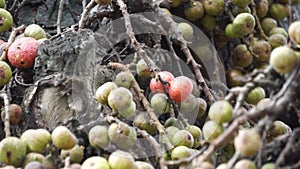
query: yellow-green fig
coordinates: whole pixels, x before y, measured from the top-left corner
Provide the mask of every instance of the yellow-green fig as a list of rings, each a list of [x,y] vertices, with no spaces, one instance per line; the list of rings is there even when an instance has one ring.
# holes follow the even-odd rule
[[[215,17],[207,15],[204,15],[203,19],[202,17],[200,21],[200,22],[205,29],[209,31],[211,31],[216,28],[217,24],[217,21]]]
[[[250,66],[252,64],[253,60],[253,56],[245,44],[239,44],[239,45],[235,47],[232,54],[232,58],[235,65],[235,66],[239,66],[244,68]]]
[[[282,47],[275,48],[272,52],[270,58],[270,64],[277,72],[282,74],[291,72],[296,66],[297,64],[297,56],[293,50],[286,46],[282,46]]]
[[[289,12],[289,8],[286,6],[282,4],[278,3],[273,3],[275,4],[272,4],[269,10],[269,12],[272,18],[274,18],[276,20],[281,20],[286,17],[288,16]]]
[[[130,119],[135,113],[136,111],[136,105],[134,101],[132,101],[131,104],[127,109],[121,110],[118,111],[119,114],[118,114],[120,118]]]
[[[171,6],[174,8],[178,7],[182,2],[182,0],[171,0]]]
[[[197,126],[193,125],[190,125],[186,127],[185,130],[189,131],[192,135],[194,139],[194,143],[192,147],[193,148],[198,148],[200,146],[200,142],[202,139],[202,133],[201,129]]]
[[[234,141],[235,150],[243,156],[248,157],[256,154],[259,150],[262,144],[262,140],[261,137],[258,132],[253,129],[241,129],[238,134],[235,138]]]
[[[178,131],[174,134],[172,139],[172,143],[175,147],[178,146],[185,146],[191,148],[194,144],[194,140],[193,136],[189,131],[185,130],[180,130]]]
[[[254,28],[255,24],[255,19],[253,15],[248,13],[241,13],[237,15],[234,20],[232,24],[233,24],[234,27],[236,27],[242,31],[243,35],[246,35],[252,32]]]
[[[193,32],[193,27],[189,24],[185,22],[181,22],[179,23],[178,24],[177,29],[180,31],[183,37],[186,41],[190,41],[190,43],[193,39],[194,34],[193,36],[193,34],[194,30]]]
[[[191,21],[194,21],[203,17],[204,15],[204,9],[202,3],[198,1],[192,1],[186,5],[184,11],[184,13],[187,19]]]
[[[0,8],[4,8],[5,4],[5,0],[0,0]]]
[[[210,107],[208,115],[211,120],[213,120],[218,123],[222,123],[229,122],[233,117],[233,109],[232,105],[228,102],[224,100],[220,100],[222,101],[218,101],[212,104],[212,106]]]
[[[42,154],[38,153],[31,152],[33,153],[28,153],[25,157],[25,158],[22,164],[24,168],[28,163],[35,161],[39,161],[37,162],[43,163],[43,162],[45,158]]]
[[[254,162],[250,160],[246,159],[241,159],[243,160],[239,160],[234,166],[233,169],[257,169],[257,168]]]
[[[270,31],[274,28],[277,27],[277,22],[276,20],[272,18],[267,17],[265,18],[261,21],[261,26],[263,30],[266,35],[269,35]]]
[[[155,111],[154,112],[160,115],[165,113],[169,112],[170,108],[170,103],[168,102],[168,98],[165,94],[161,93],[156,93],[158,94],[153,95],[150,101],[151,108]]]
[[[275,34],[280,34],[287,38],[288,38],[288,34],[286,30],[284,28],[278,27],[273,28],[270,32],[269,35],[270,36],[271,36]]]
[[[77,139],[76,137],[67,127],[63,126],[57,126],[53,131],[51,135],[51,138],[54,145],[59,149],[68,149],[66,150],[73,148],[77,143]]]
[[[299,30],[300,25],[300,21],[296,21],[294,22],[289,26],[288,33],[290,37],[291,41],[298,45],[300,45],[300,28]]]
[[[207,15],[214,16],[218,15],[219,14],[220,14],[224,7],[224,0],[205,0],[203,5],[204,7],[204,9]]]
[[[45,150],[47,146],[50,142],[51,140],[51,136],[49,132],[45,129],[36,129],[35,131],[34,129],[26,139],[27,147],[28,147],[30,152],[32,152],[43,153]]]
[[[149,113],[139,113],[135,118],[133,123],[135,127],[139,128],[139,129],[147,131],[147,133],[151,135],[155,134],[157,130],[156,126],[153,122],[148,114]]]
[[[252,1],[250,0],[232,0],[232,2],[233,4],[238,6],[243,7],[250,5]]]
[[[46,38],[46,33],[43,28],[42,29],[39,25],[35,24],[30,24],[32,25],[27,26],[24,32],[25,37],[31,37],[37,40],[44,38]]]
[[[2,139],[0,143],[0,162],[6,165],[12,165],[16,167],[17,167],[21,166],[24,159],[26,155],[26,146],[19,138],[15,137],[9,137]]]
[[[82,159],[83,161],[84,153],[84,148],[83,146],[79,146],[77,143],[72,149],[66,150],[62,150],[60,155],[62,159],[65,159],[68,155],[70,158],[70,162],[73,163],[81,163]]]
[[[108,132],[108,128],[105,126],[97,125],[90,129],[88,136],[90,145],[95,148],[100,150],[103,149],[107,148],[107,147],[109,143]]]
[[[135,164],[137,168],[138,169],[154,169],[154,167],[150,164],[146,162],[142,161],[136,161]]]
[[[87,158],[82,164],[81,168],[84,169],[111,169],[109,165],[107,160],[105,158],[98,156],[94,156]]]
[[[167,136],[170,141],[172,141],[172,139],[176,132],[180,131],[179,130],[177,127],[173,126],[170,126],[166,128],[165,131]]]
[[[0,32],[4,32],[11,28],[13,23],[13,18],[11,14],[6,10],[2,8],[0,8]]]
[[[188,147],[184,146],[178,146],[176,147],[172,150],[171,157],[172,160],[177,160],[181,159],[186,158],[192,155],[192,152]]]
[[[10,67],[6,62],[2,61],[0,61],[0,71],[1,69],[0,76],[0,87],[1,87],[7,84],[10,80],[12,76],[12,71]],[[1,9],[0,7],[0,11],[1,13]],[[1,30],[1,25],[0,28]]]
[[[124,151],[118,150],[114,152],[109,156],[108,161],[110,168],[111,169],[136,169],[135,161],[134,160],[133,156],[129,153]]]
[[[255,105],[261,100],[264,98],[265,98],[265,90],[261,87],[257,87],[255,88],[249,92],[247,97],[246,100],[247,103]]]
[[[262,18],[266,16],[268,12],[269,8],[269,5],[268,0],[261,0],[257,5],[256,3],[256,8],[257,16],[260,18]]]
[[[234,5],[233,6],[231,10],[232,14],[235,16],[236,16],[241,13],[251,13],[251,10],[248,6],[242,7]]]
[[[214,121],[207,121],[204,125],[202,129],[203,134],[204,138],[207,142],[211,142],[217,138],[218,136],[222,134],[224,130],[223,126],[218,123]]]
[[[262,165],[261,169],[275,169],[276,167],[275,163],[269,162],[271,163],[266,163],[263,165]]]
[[[283,46],[287,44],[287,38],[281,34],[275,34],[271,35],[268,39],[268,43],[269,42],[273,50],[274,49],[278,47]]]
[[[128,89],[132,88],[132,87],[134,83],[134,77],[130,72],[126,71],[118,73],[116,77],[114,82],[116,83],[118,87],[124,87]]]
[[[118,86],[113,82],[107,82],[102,85],[96,90],[95,97],[99,103],[103,105],[107,105],[108,103],[108,101],[107,100],[109,95],[112,90],[117,89]]]
[[[151,76],[151,72],[145,61],[142,59],[138,61],[136,65],[136,71],[139,77],[146,78],[150,78]]]
[[[129,108],[132,104],[132,94],[129,89],[128,89],[124,87],[119,87],[116,89],[112,90],[108,96],[108,105],[114,110],[112,111],[118,112],[123,111]]]

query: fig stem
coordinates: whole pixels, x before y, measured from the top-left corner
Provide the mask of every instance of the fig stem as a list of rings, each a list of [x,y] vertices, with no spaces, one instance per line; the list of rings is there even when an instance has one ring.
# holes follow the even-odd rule
[[[6,92],[2,91],[1,90],[0,97],[4,100],[5,112],[5,120],[4,125],[5,137],[7,138],[11,136],[10,127],[10,112],[9,107],[10,103],[9,102],[9,98]]]
[[[83,13],[82,11],[81,17],[79,21],[79,26],[78,31],[82,30],[84,28],[86,19],[87,19],[87,15],[88,15],[90,10],[94,7],[95,3],[95,2],[96,1],[92,0],[84,7]]]

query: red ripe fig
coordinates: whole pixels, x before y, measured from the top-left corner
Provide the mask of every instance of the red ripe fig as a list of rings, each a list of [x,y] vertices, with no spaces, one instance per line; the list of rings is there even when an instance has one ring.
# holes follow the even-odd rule
[[[161,82],[159,81],[158,77],[157,78],[152,78],[150,84],[150,89],[152,93],[164,93],[163,87]],[[163,81],[168,82],[169,82],[169,83],[175,79],[172,73],[171,73],[167,71],[162,71],[158,73],[158,75]],[[170,86],[170,84],[166,84],[165,87],[167,91],[169,90]]]
[[[35,58],[37,54],[39,44],[37,40],[33,38],[29,37],[21,37],[23,38],[16,39],[9,48],[8,51],[8,59],[11,64],[15,67],[21,69],[28,69],[32,68],[34,64]]]
[[[191,80],[188,77],[184,76],[177,76],[174,81],[172,81],[170,86],[169,93],[171,99],[177,102],[180,102],[185,101],[192,92],[193,88],[193,84]]]

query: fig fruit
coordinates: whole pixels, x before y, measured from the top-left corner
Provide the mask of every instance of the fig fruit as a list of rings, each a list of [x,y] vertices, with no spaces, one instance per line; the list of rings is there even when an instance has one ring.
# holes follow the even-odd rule
[[[280,121],[276,120],[278,121],[274,121],[272,128],[267,131],[268,135],[268,137],[271,137],[271,139],[284,134],[287,133],[291,133],[292,131],[290,127],[286,124],[284,122]]]
[[[204,9],[202,3],[198,1],[192,1],[186,5],[184,11],[184,13],[187,19],[191,21],[194,21],[203,17],[204,15]]]
[[[277,27],[277,22],[276,20],[272,18],[267,17],[265,18],[261,21],[261,26],[263,30],[266,35],[269,35],[270,31],[274,28]]]
[[[157,130],[156,126],[153,122],[148,114],[149,113],[139,113],[135,118],[133,123],[135,127],[140,128],[138,129],[145,130],[148,134],[152,135],[155,134]]]
[[[208,115],[210,119],[216,122],[221,124],[227,122],[229,122],[233,117],[233,109],[232,105],[228,102],[224,100],[220,100],[222,101],[217,101],[214,103],[212,105],[209,110],[209,111]]]
[[[47,146],[50,142],[51,140],[51,136],[49,132],[45,129],[38,129],[34,130],[29,130],[29,131],[26,135],[26,133],[21,136],[21,140],[25,143],[29,152],[33,152],[42,153],[44,152]]]
[[[243,156],[248,157],[256,154],[259,150],[262,144],[262,140],[261,137],[258,132],[253,129],[241,129],[238,134],[234,139],[234,146],[237,152],[241,154]]]
[[[4,8],[5,6],[5,0],[0,0],[0,8]]]
[[[168,113],[170,109],[170,102],[169,104],[168,99],[166,95],[162,93],[158,93],[154,95],[153,95],[150,101],[151,108],[153,109],[155,113],[158,113],[160,115],[166,113]]]
[[[8,50],[8,54],[7,54],[9,62],[11,63],[11,65],[17,68],[22,69],[28,69],[32,68],[35,62],[35,59],[37,55],[38,49],[39,44],[37,40],[33,38],[29,37],[22,37],[17,39],[11,44],[11,45]]]
[[[207,15],[214,16],[218,15],[219,14],[220,14],[224,7],[224,0],[205,0],[203,6],[204,4],[204,9]]]
[[[282,4],[278,3],[274,3],[274,5],[273,3],[269,9],[269,12],[270,16],[276,20],[281,20],[286,17],[288,16],[289,12],[289,11],[288,7]]]
[[[282,35],[286,38],[288,38],[288,34],[286,30],[283,28],[280,27],[276,27],[274,28],[270,31],[269,36],[271,36],[275,34],[281,34]]]
[[[2,61],[0,61],[0,87],[1,87],[7,84],[10,80],[12,76],[12,71],[10,67],[6,62]]]
[[[88,158],[82,163],[82,164],[81,168],[84,169],[111,169],[108,162],[105,158],[98,156],[93,156]]]
[[[35,161],[42,163],[43,163],[43,162],[45,158],[42,154],[38,153],[36,153],[32,152],[34,153],[29,153],[26,155],[24,160],[22,164],[24,168],[28,163]]]
[[[174,8],[178,7],[182,2],[182,0],[171,0],[171,6]]]
[[[277,72],[282,74],[291,72],[295,67],[297,63],[297,56],[293,50],[286,46],[282,46],[282,47],[275,48],[271,53],[270,60],[270,64]]]
[[[217,24],[217,21],[215,17],[207,15],[205,15],[201,18],[200,22],[205,29],[209,31],[211,31],[216,28]]]
[[[269,61],[270,56],[272,49],[271,44],[264,40],[259,40],[261,41],[256,42],[253,47],[253,51],[257,56],[258,54],[258,59],[260,62],[264,62]]]
[[[172,141],[172,139],[175,134],[176,133],[180,130],[176,127],[174,126],[170,126],[165,129],[166,133],[167,136],[170,141]]]
[[[280,34],[273,34],[275,35],[271,35],[268,40],[268,41],[270,44],[272,48],[273,49],[277,48],[277,47],[286,45],[287,43],[287,38],[284,36]]]
[[[207,104],[205,100],[201,98],[196,98],[197,105],[196,107],[197,117],[202,117],[205,113],[207,108]]]
[[[132,105],[132,93],[127,88],[123,87],[119,87],[119,88],[112,90],[108,96],[108,105],[112,108],[114,112],[118,112],[123,111],[131,107]]]
[[[151,72],[145,61],[142,59],[138,61],[136,65],[136,71],[139,77],[146,78],[150,78],[151,76]]]
[[[43,164],[37,161],[33,161],[33,162],[28,163],[25,167],[24,169],[44,169],[46,168],[42,165]]]
[[[275,169],[276,167],[275,163],[269,162],[271,163],[266,163],[262,165],[261,169]]]
[[[234,165],[233,169],[242,169],[240,168],[245,169],[257,169],[255,163],[253,161],[246,159],[241,159],[243,160],[240,160]]]
[[[130,119],[135,113],[136,109],[136,105],[134,101],[132,101],[130,107],[126,108],[128,109],[123,110],[119,110],[119,115],[118,113],[119,118]]]
[[[242,7],[235,5],[234,4],[231,10],[232,14],[235,16],[236,16],[241,13],[251,13],[251,10],[248,6]]]
[[[135,143],[137,138],[136,131],[125,123],[124,122],[120,122],[118,123],[113,123],[109,126],[108,131],[108,136],[112,143],[114,143],[118,148],[126,150],[131,148]]]
[[[4,32],[8,30],[12,27],[13,22],[13,18],[11,14],[6,10],[2,8],[0,8],[0,32]]]
[[[181,102],[179,106],[180,106],[180,112],[182,112],[184,116],[188,116],[188,114],[192,112],[196,107],[197,106],[197,102],[195,96],[191,94],[190,95],[185,100]]]
[[[24,32],[24,36],[27,37],[31,37],[37,40],[44,38],[46,38],[46,33],[43,28],[42,29],[39,25],[35,24],[29,24],[31,25],[27,26]]]
[[[192,81],[188,77],[184,76],[179,76],[175,78],[176,79],[172,81],[170,86],[169,93],[171,99],[178,103],[186,100],[191,93],[192,93],[193,87]]]
[[[233,21],[233,27],[236,27],[237,29],[242,31],[241,33],[244,35],[246,35],[252,32],[254,28],[255,24],[255,19],[253,15],[248,13],[241,13],[237,15]]]
[[[134,80],[135,80],[133,75],[130,72],[126,71],[124,72],[122,72],[118,73],[116,77],[114,82],[116,83],[118,87],[124,87],[128,89],[132,88],[133,84],[134,84]]]
[[[109,156],[108,161],[110,168],[111,169],[134,169],[136,168],[135,163],[133,156],[129,153],[124,151],[118,150],[114,152]]]
[[[188,147],[184,146],[178,146],[176,147],[172,150],[171,157],[172,160],[177,160],[181,159],[186,158],[192,155],[192,152]]]
[[[81,163],[82,159],[83,161],[84,153],[84,148],[83,146],[79,146],[77,143],[72,149],[68,150],[62,150],[60,155],[62,159],[65,159],[68,155],[70,158],[70,162],[73,163]]]
[[[249,92],[247,97],[246,100],[247,103],[255,105],[261,100],[264,98],[265,98],[265,91],[264,89],[260,87],[257,87],[253,89]]]
[[[181,130],[177,131],[174,135],[172,139],[172,143],[175,147],[180,146],[185,146],[191,148],[194,144],[194,139],[192,135],[189,131],[185,130]]]
[[[96,3],[102,5],[107,5],[111,3],[113,1],[111,0],[95,0]]]
[[[185,40],[191,42],[193,40],[194,34],[193,27],[188,23],[184,22],[180,22],[180,24],[179,22],[177,28],[182,35]],[[173,79],[169,79],[172,80],[175,78],[173,76]]]
[[[240,44],[234,48],[232,55],[233,61],[236,66],[239,66],[244,68],[249,66],[251,65],[253,60],[253,56],[250,52],[245,44]]]
[[[290,37],[291,41],[298,45],[300,45],[300,28],[299,30],[300,25],[300,21],[296,21],[294,22],[289,26],[288,33]]]
[[[107,100],[110,93],[110,92],[118,87],[114,82],[107,82],[102,85],[96,90],[95,97],[99,103],[103,105],[107,105],[108,104]]]
[[[233,24],[228,24],[225,29],[225,33],[227,37],[232,38],[238,38],[243,36],[242,27],[239,27]]]
[[[137,169],[154,169],[154,167],[150,164],[146,162],[142,161],[135,161],[135,166],[136,164]]]
[[[260,18],[264,18],[267,14],[269,10],[269,5],[268,0],[261,0],[260,2],[256,4],[256,8],[257,16]]]
[[[88,136],[90,145],[95,148],[100,150],[103,149],[107,148],[108,144],[109,144],[108,131],[107,127],[105,126],[97,125],[90,129]]]
[[[232,4],[242,7],[244,7],[250,5],[252,1],[250,0],[232,0]]]
[[[54,145],[59,149],[68,149],[66,150],[73,148],[77,143],[77,139],[76,137],[67,127],[63,126],[57,126],[53,131],[51,135],[51,138]]]
[[[167,119],[164,124],[165,127],[174,126],[178,128],[179,129],[183,129],[184,127],[182,123],[177,119],[175,117],[171,117]]]
[[[207,121],[204,125],[202,129],[203,134],[204,138],[207,142],[211,142],[215,139],[220,135],[222,134],[224,130],[223,126],[214,121]]]
[[[190,125],[186,127],[185,130],[189,131],[192,135],[194,139],[194,143],[192,147],[193,148],[198,148],[200,146],[200,142],[202,139],[202,133],[201,129],[197,126],[193,125]]]
[[[156,78],[152,78],[150,82],[150,88],[151,92],[155,94],[156,93],[164,93],[163,86],[162,88],[162,83],[160,82],[158,77],[154,77]],[[173,75],[171,75],[173,74],[167,71],[162,71],[158,73],[157,76],[160,76],[161,80],[167,83],[166,85],[165,83],[165,87],[167,91],[169,90],[170,86],[170,84],[169,83],[175,79]]]
[[[231,87],[239,86],[243,85],[243,81],[242,83],[243,78],[243,74],[241,70],[236,68],[235,68],[228,70],[226,73],[226,77],[228,86]]]
[[[0,143],[0,162],[6,165],[12,165],[16,167],[17,167],[21,166],[24,159],[26,155],[26,146],[19,138],[15,137],[9,137],[2,139]]]
[[[22,117],[22,109],[19,105],[15,104],[10,104],[9,107],[9,115],[10,115],[9,119],[10,125],[15,125],[19,123],[21,121]],[[1,113],[2,121],[5,121],[5,109],[3,109]]]

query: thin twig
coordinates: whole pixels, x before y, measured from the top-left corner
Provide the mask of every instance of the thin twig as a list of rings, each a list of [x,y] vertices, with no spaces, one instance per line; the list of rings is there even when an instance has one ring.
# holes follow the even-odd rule
[[[25,25],[21,25],[21,26],[17,28],[13,28],[13,29],[8,40],[8,42],[6,46],[6,47],[3,48],[3,51],[1,56],[0,59],[1,60],[3,61],[6,60],[7,55],[8,51],[9,48],[14,41],[17,34],[25,29]]]
[[[61,23],[63,11],[65,2],[65,0],[60,0],[58,12],[57,23],[57,34],[60,34],[61,32]]]
[[[79,23],[79,31],[85,27],[85,24],[87,16],[89,12],[94,6],[95,3],[94,0],[91,0],[86,6],[83,11],[81,15],[81,17]]]
[[[4,129],[6,138],[11,136],[10,127],[10,116],[9,103],[10,105],[8,95],[3,91],[1,91],[0,96],[4,101],[5,111],[5,121],[4,123],[5,127]]]

